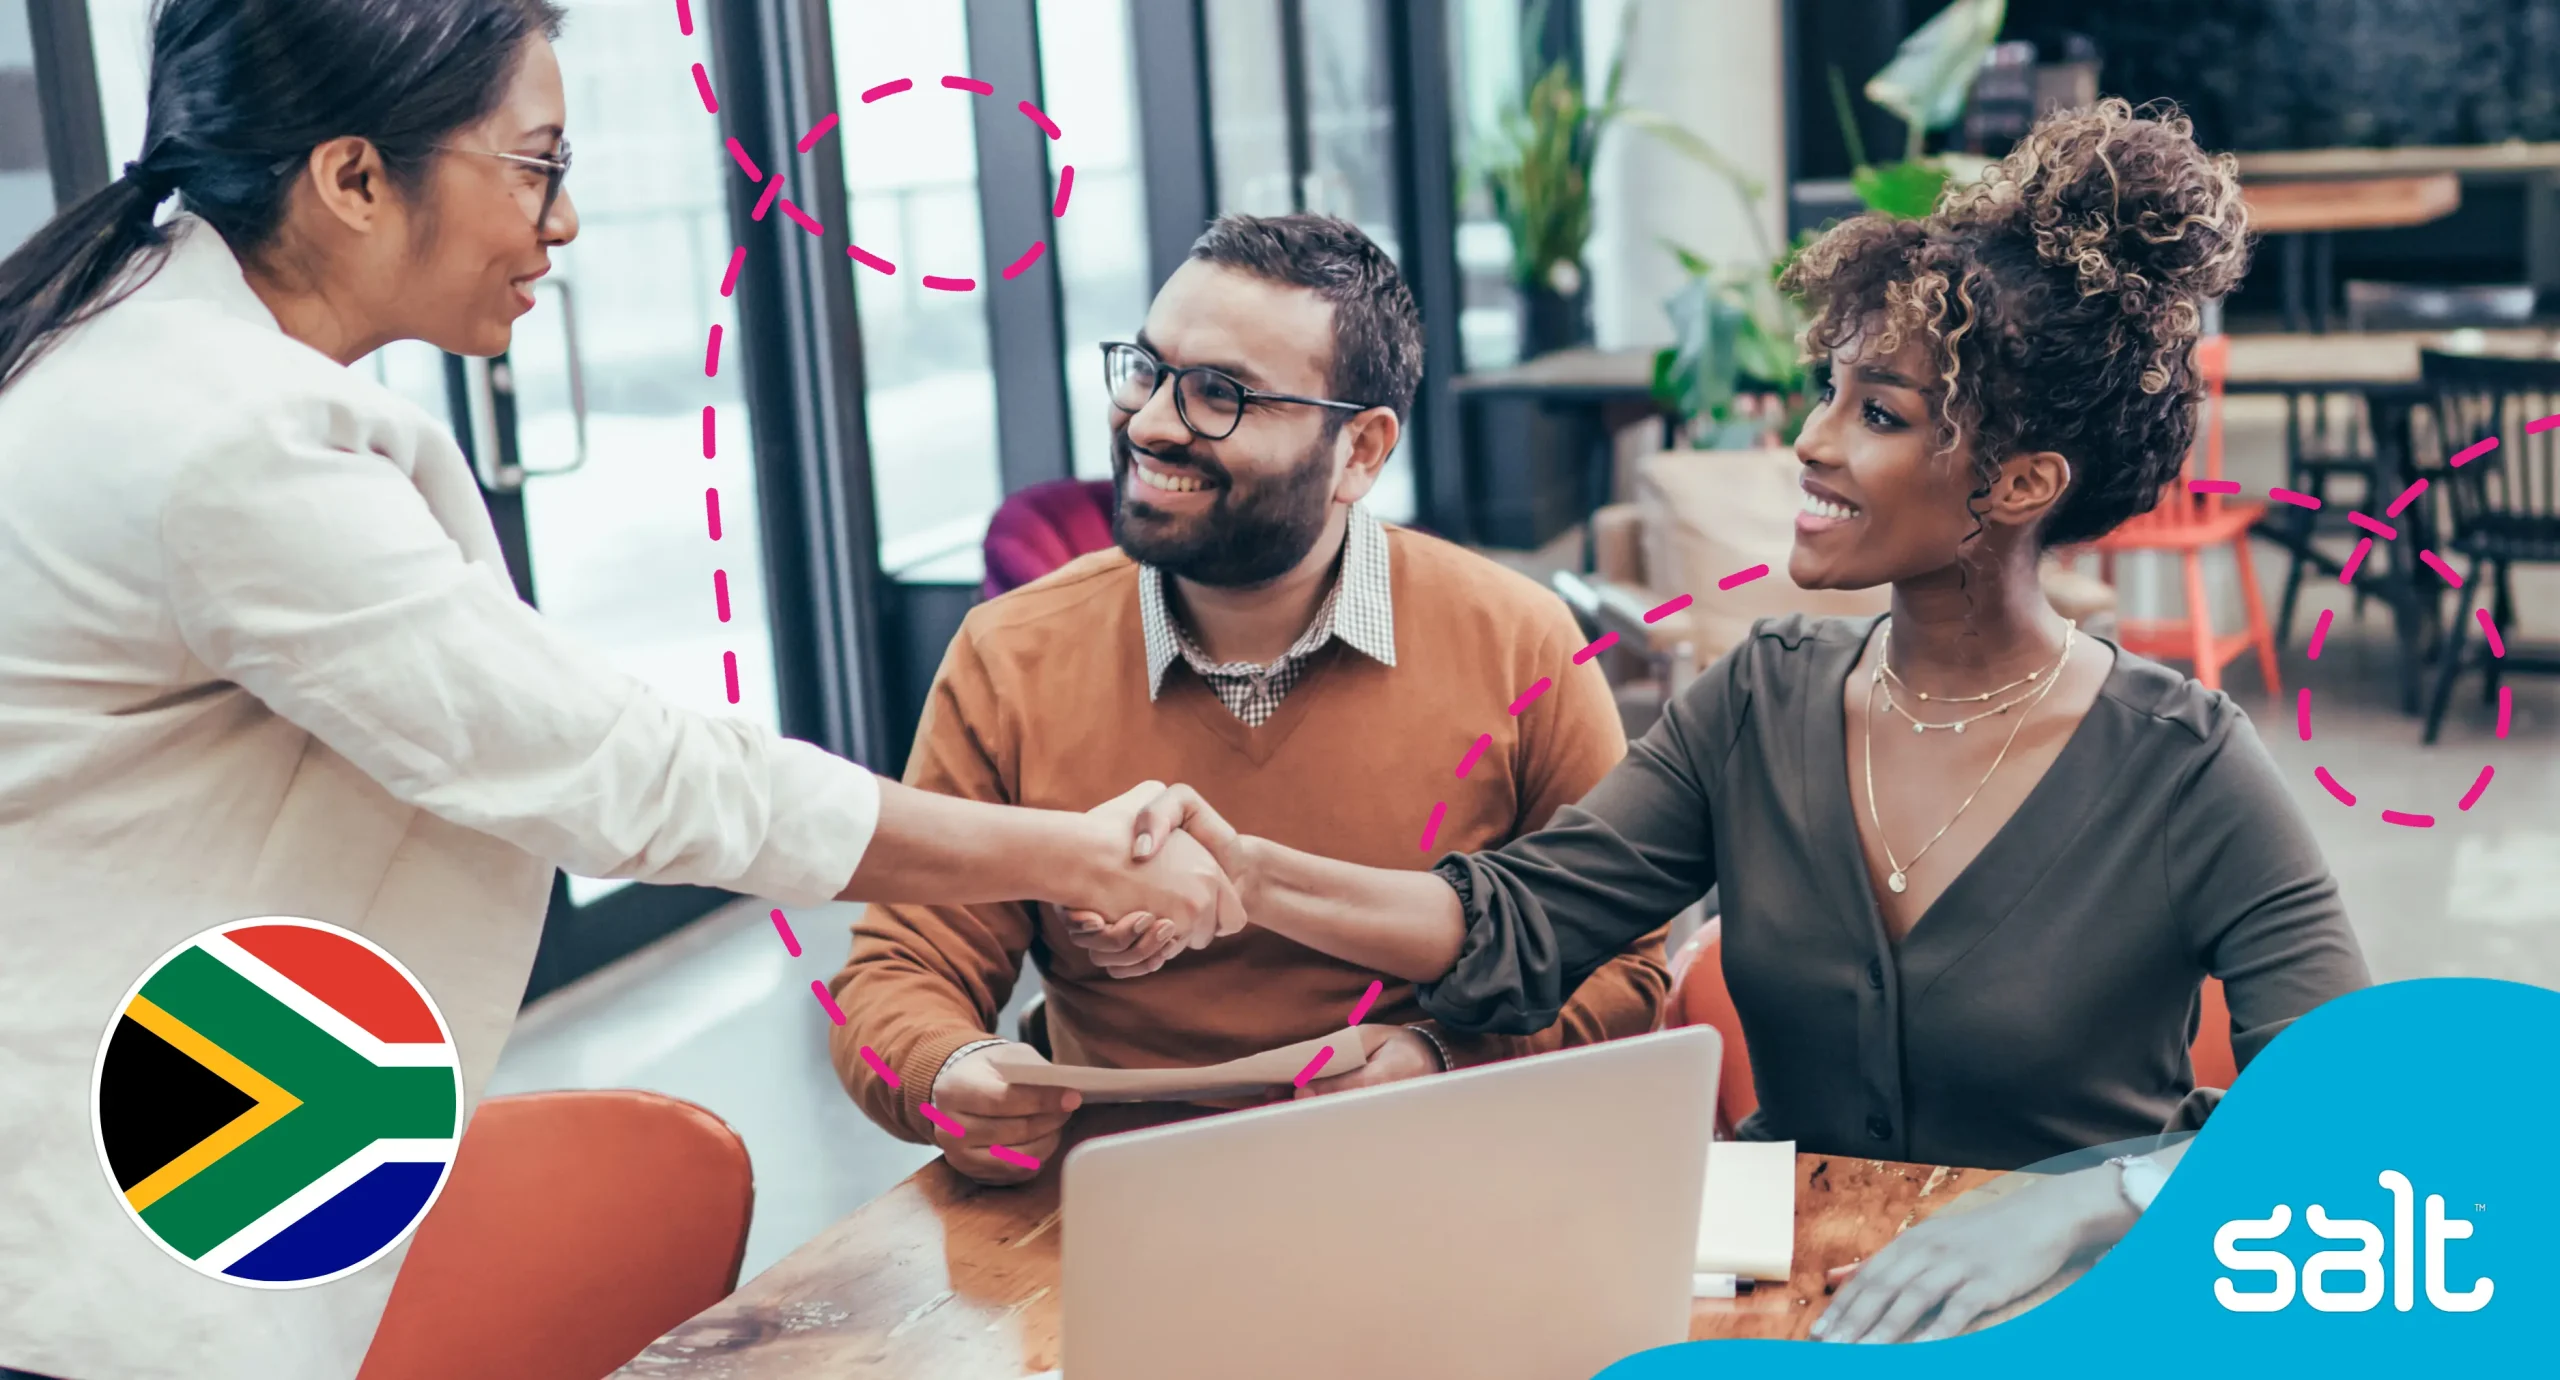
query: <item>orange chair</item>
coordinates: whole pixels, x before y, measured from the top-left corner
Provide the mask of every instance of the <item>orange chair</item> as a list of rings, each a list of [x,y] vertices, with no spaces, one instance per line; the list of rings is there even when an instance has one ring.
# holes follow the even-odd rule
[[[1667,1026],[1713,1025],[1722,1037],[1722,1068],[1717,1103],[1717,1134],[1728,1134],[1757,1108],[1756,1090],[1740,1020],[1721,970],[1721,917],[1713,917],[1672,956],[1669,966],[1674,990]],[[2200,1026],[2189,1053],[2197,1086],[2228,1088],[2238,1072],[2230,1038],[2230,1022],[2221,981],[2208,976],[2202,984]]]
[[[467,1375],[483,1380],[600,1380],[676,1326],[730,1294],[738,1279],[752,1208],[752,1173],[745,1144],[722,1120],[691,1103],[639,1090],[557,1092],[490,1098],[471,1117],[449,1180],[414,1237],[358,1380],[442,1380]]]
[[[2106,582],[2115,583],[2115,557],[2128,552],[2171,552],[2180,556],[2184,578],[2186,617],[2177,620],[2121,619],[2117,640],[2126,649],[2142,655],[2193,662],[2195,678],[2208,689],[2220,689],[2222,668],[2253,649],[2270,698],[2281,694],[2277,649],[2254,571],[2249,535],[2267,509],[2263,503],[2226,502],[2223,492],[2191,493],[2191,480],[2222,484],[2223,402],[2229,355],[2229,337],[2217,335],[2203,338],[2196,347],[2196,364],[2206,388],[2198,447],[2204,452],[2204,474],[2196,475],[2193,451],[2156,508],[2093,542]],[[2245,631],[2215,634],[2202,566],[2203,552],[2228,546],[2235,559],[2247,623]]]

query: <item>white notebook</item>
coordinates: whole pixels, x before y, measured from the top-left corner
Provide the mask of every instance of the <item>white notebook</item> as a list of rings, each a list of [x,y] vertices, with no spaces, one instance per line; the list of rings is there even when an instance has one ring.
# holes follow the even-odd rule
[[[1786,1281],[1792,1274],[1797,1180],[1795,1142],[1716,1141],[1710,1145],[1705,1189],[1702,1199],[1696,1272],[1766,1281]]]

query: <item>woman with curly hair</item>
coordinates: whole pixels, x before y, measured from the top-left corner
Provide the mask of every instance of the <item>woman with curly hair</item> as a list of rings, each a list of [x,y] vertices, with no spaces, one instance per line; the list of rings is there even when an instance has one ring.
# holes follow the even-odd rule
[[[1890,613],[1867,620],[1773,618],[1691,685],[1591,795],[1509,846],[1410,872],[1357,868],[1238,836],[1179,788],[1142,816],[1141,850],[1178,824],[1209,845],[1241,889],[1251,923],[1418,983],[1422,1006],[1451,1029],[1537,1031],[1601,961],[1721,885],[1724,972],[1748,1039],[1760,1107],[1738,1134],[1795,1141],[1808,1152],[2000,1168],[2198,1125],[2218,1093],[2196,1087],[2189,1056],[2205,977],[2224,982],[2241,1064],[2304,1012],[2370,981],[2332,876],[2247,717],[2223,694],[2078,630],[2049,608],[2037,576],[2043,550],[2100,536],[2155,505],[2191,447],[2201,392],[2194,360],[2203,303],[2233,289],[2244,271],[2246,219],[2232,162],[2202,152],[2182,118],[2113,101],[2047,118],[1980,185],[1954,191],[1922,221],[1854,218],[1811,244],[1785,279],[1817,312],[1807,342],[1828,378],[1797,444],[1804,496],[1789,573],[1805,589],[1891,587]],[[1962,1214],[1876,1262],[1834,1303],[1832,1336],[1900,1337],[1929,1317],[1949,1332],[2048,1274],[2064,1254],[2123,1230],[2157,1185],[2157,1163],[2084,1173],[2027,1209]]]

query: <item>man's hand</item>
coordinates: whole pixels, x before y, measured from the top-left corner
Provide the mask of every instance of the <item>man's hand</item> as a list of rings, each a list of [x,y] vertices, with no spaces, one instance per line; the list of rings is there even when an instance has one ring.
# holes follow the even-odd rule
[[[1069,940],[1084,950],[1113,978],[1136,978],[1156,971],[1187,946],[1187,935],[1174,923],[1143,912],[1112,920],[1092,911],[1071,911],[1067,913]]]
[[[1043,1162],[1057,1151],[1068,1117],[1082,1101],[1079,1094],[1061,1089],[1015,1087],[990,1057],[1000,1046],[987,1046],[943,1067],[926,1099],[968,1131],[966,1142],[957,1142],[946,1132],[937,1132],[936,1143],[956,1171],[985,1184],[1010,1184],[1028,1180],[1036,1172],[994,1158],[988,1150],[999,1144]],[[1015,1046],[1031,1058],[1039,1057],[1027,1047]]]
[[[2119,1187],[2117,1169],[2107,1166],[2028,1185],[1970,1211],[1943,1212],[1903,1233],[1858,1270],[1812,1327],[1812,1336],[1822,1341],[1883,1343],[1957,1336],[1981,1316],[2041,1287],[2080,1250],[2118,1240],[2135,1218]]]
[[[1408,1028],[1397,1028],[1361,1067],[1338,1075],[1315,1078],[1294,1093],[1300,1099],[1370,1087],[1443,1072],[1438,1053],[1422,1035]]]

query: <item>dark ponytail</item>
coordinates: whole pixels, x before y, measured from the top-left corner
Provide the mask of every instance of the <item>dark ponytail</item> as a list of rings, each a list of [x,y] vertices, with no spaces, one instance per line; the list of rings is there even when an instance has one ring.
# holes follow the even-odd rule
[[[143,153],[119,179],[61,212],[0,264],[0,388],[5,388],[61,331],[94,316],[146,281],[166,249],[167,231],[156,223],[158,208],[173,192],[245,259],[269,247],[312,149],[331,139],[358,136],[374,144],[393,182],[406,194],[421,188],[439,142],[494,110],[529,39],[557,35],[563,13],[551,0],[160,0],[154,14],[148,115]]]

